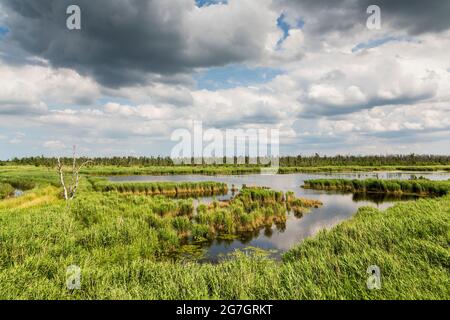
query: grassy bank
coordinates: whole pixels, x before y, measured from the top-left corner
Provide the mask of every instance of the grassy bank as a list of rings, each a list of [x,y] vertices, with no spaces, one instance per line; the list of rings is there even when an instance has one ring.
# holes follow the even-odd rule
[[[166,167],[162,166],[142,167],[137,166],[127,167],[99,166],[93,166],[82,169],[82,173],[90,175],[110,176],[119,175],[185,175],[189,174],[210,175],[230,175],[253,174],[257,174],[261,173],[261,168],[256,166],[224,166],[172,166]],[[298,173],[314,173],[321,172],[325,173],[340,172],[360,172],[383,171],[423,172],[446,171],[450,171],[450,165],[437,165],[435,166],[337,166],[305,167],[280,167],[277,172],[281,174]]]
[[[142,194],[154,196],[155,195],[178,196],[207,196],[225,194],[228,192],[227,184],[216,182],[121,182],[111,182],[105,179],[95,178],[89,178],[88,180],[90,181],[95,191],[107,192],[114,191],[121,193],[125,193]]]
[[[450,289],[448,283],[450,268],[450,196],[398,204],[384,212],[371,208],[361,208],[355,217],[331,230],[320,232],[316,237],[305,241],[285,254],[283,262],[277,262],[259,254],[252,256],[238,254],[234,259],[216,265],[157,261],[156,256],[171,237],[149,223],[151,209],[161,198],[130,196],[108,195],[90,194],[91,199],[79,199],[69,208],[61,201],[48,205],[26,209],[0,210],[0,236],[2,243],[0,247],[0,298],[5,299],[270,299],[450,299]],[[82,272],[82,288],[78,291],[68,291],[65,287],[66,267],[72,264],[80,265]],[[369,291],[366,287],[366,268],[371,265],[379,265],[382,277],[382,290]]]
[[[14,188],[22,190],[30,190],[36,187],[36,186],[49,185],[59,186],[59,178],[55,168],[36,167],[26,166],[5,166],[0,168],[0,182],[4,182],[9,184],[13,186]]]
[[[450,181],[431,181],[422,179],[416,180],[392,180],[370,179],[363,180],[335,179],[317,179],[305,181],[303,187],[306,188],[320,190],[333,190],[346,191],[358,193],[388,193],[425,196],[427,195],[438,196],[442,196],[446,194],[450,191]]]
[[[371,172],[375,171],[400,172],[425,172],[450,171],[450,165],[417,166],[369,166],[332,166],[310,167],[280,167],[278,172],[281,174],[298,173],[316,173],[351,172]]]
[[[228,166],[224,165],[222,166],[151,166],[147,167],[135,166],[127,167],[105,166],[91,166],[82,169],[81,173],[89,175],[105,176],[128,175],[186,175],[190,174],[207,175],[236,175],[245,174],[260,173],[260,168],[255,166]]]
[[[256,166],[238,165],[202,166],[129,166],[125,167],[90,165],[92,166],[82,167],[81,174],[88,176],[152,175],[207,175],[211,176],[218,175],[230,175],[261,174],[261,167]],[[427,172],[450,171],[450,165],[430,165],[426,166],[319,166],[287,167],[283,166],[278,169],[278,174],[305,173],[321,173],[364,172],[382,171],[395,172]],[[0,183],[3,178],[8,178],[10,181],[15,180],[20,187],[24,181],[31,180],[40,183],[49,183],[54,185],[58,185],[58,176],[54,167],[14,166],[0,166]],[[69,166],[66,170],[70,171]]]
[[[6,183],[4,183],[0,182],[0,200],[3,199],[7,198],[13,195],[15,190],[10,184]]]

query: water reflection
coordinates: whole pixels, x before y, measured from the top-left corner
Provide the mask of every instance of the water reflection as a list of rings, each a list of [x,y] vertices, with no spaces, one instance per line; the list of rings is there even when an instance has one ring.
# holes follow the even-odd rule
[[[357,194],[320,191],[300,188],[306,179],[325,178],[365,179],[369,178],[396,179],[409,179],[413,176],[422,176],[432,180],[446,180],[450,178],[450,173],[446,172],[363,172],[365,173],[307,174],[265,175],[217,176],[188,175],[166,176],[112,176],[109,180],[116,181],[214,181],[228,183],[230,191],[233,184],[239,188],[244,184],[270,187],[276,190],[285,191],[293,191],[298,196],[319,200],[323,203],[322,207],[313,209],[308,213],[298,218],[290,213],[285,224],[263,228],[255,232],[242,234],[236,238],[219,238],[206,243],[196,245],[205,251],[204,260],[213,262],[218,260],[237,249],[252,247],[271,250],[273,256],[279,257],[281,253],[287,250],[304,239],[312,236],[324,229],[328,229],[353,216],[360,206],[371,206],[380,209],[386,209],[398,201],[416,200],[417,196],[401,196],[378,194]],[[222,196],[201,198],[196,201],[196,205],[210,202],[214,200],[227,200],[233,195],[229,194]]]
[[[356,193],[352,195],[352,200],[355,202],[369,201],[379,205],[380,204],[387,202],[404,201],[409,201],[416,200],[420,198],[420,196],[414,195],[405,195],[376,193]]]

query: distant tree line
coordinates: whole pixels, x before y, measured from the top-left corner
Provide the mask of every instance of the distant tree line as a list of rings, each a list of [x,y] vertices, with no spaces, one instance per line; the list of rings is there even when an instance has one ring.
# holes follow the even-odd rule
[[[79,162],[83,162],[90,161],[90,163],[101,166],[129,166],[127,167],[136,166],[173,166],[174,163],[170,157],[134,157],[129,156],[125,157],[78,157]],[[55,166],[58,161],[56,157],[50,157],[38,156],[36,157],[13,158],[7,161],[1,161],[0,165],[23,165],[46,166]],[[60,157],[62,163],[70,164],[73,158],[65,157]]]
[[[280,166],[288,167],[293,166],[355,166],[397,166],[442,165],[446,165],[450,164],[450,155],[419,155],[415,154],[403,155],[375,155],[359,156],[349,155],[321,156],[317,154],[314,156],[288,156],[280,158]]]
[[[313,156],[286,156],[280,157],[279,161],[280,167],[337,166],[412,166],[435,165],[450,165],[450,156],[444,155],[419,155],[415,154],[403,155],[378,155],[356,156],[350,155],[322,156],[317,154]],[[84,162],[88,161],[98,166],[123,166],[127,167],[136,166],[174,166],[176,165],[170,157],[129,157],[97,157],[89,158],[80,156],[79,161]],[[5,161],[0,161],[0,165],[23,165],[44,166],[51,167],[57,165],[57,158],[40,156],[36,157],[15,158]],[[256,163],[248,157],[238,158],[234,157],[234,164],[247,164]],[[61,158],[61,162],[70,164],[72,160],[71,158]],[[183,165],[192,165],[194,159],[186,159]],[[227,163],[224,158],[222,163]]]

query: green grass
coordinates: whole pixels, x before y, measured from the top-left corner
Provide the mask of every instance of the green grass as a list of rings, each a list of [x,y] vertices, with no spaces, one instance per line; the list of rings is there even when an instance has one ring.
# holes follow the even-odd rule
[[[287,217],[287,212],[292,209],[290,205],[299,199],[290,197],[288,202],[283,192],[260,188],[248,188],[244,187],[236,197],[230,201],[221,203],[215,202],[208,206],[204,205],[199,206],[195,220],[198,225],[194,225],[193,234],[194,239],[212,239],[218,236],[237,234],[244,232],[253,232],[265,227],[270,227],[274,224],[285,224]],[[307,202],[299,202],[294,204],[305,209],[310,207]],[[318,201],[314,203],[321,205]]]
[[[54,185],[56,173],[30,167],[26,170],[2,168],[0,174],[3,183],[17,179],[33,182],[35,186],[20,197],[0,201],[0,299],[282,299],[450,299],[450,195],[434,198],[399,203],[385,211],[362,207],[353,218],[328,231],[322,231],[314,237],[304,241],[284,254],[282,261],[275,261],[261,251],[251,254],[237,253],[234,258],[217,264],[203,264],[181,260],[172,261],[172,253],[192,251],[192,245],[184,245],[186,237],[202,240],[254,229],[283,220],[289,207],[307,208],[319,205],[313,201],[297,198],[292,194],[261,188],[246,188],[232,201],[225,203],[216,201],[209,205],[200,205],[196,214],[192,200],[115,192],[97,192],[88,179],[82,178],[77,198],[68,204],[60,198],[61,190]],[[68,291],[65,286],[67,267],[74,264],[80,266],[82,271],[82,288],[78,291]],[[366,288],[367,268],[371,265],[377,265],[381,268],[382,289],[371,291]],[[421,184],[422,191],[427,190],[428,181],[410,181]]]
[[[423,179],[413,180],[392,180],[372,179],[360,180],[356,179],[352,180],[344,179],[317,179],[313,180],[308,180],[304,182],[304,188],[323,190],[334,190],[355,192],[362,193],[391,193],[411,195],[422,195],[442,196],[446,194],[450,191],[450,181],[432,181]]]
[[[249,255],[237,254],[235,258],[217,265],[160,261],[155,259],[162,246],[176,245],[176,235],[150,226],[149,212],[141,209],[153,206],[152,200],[130,195],[130,200],[139,203],[140,207],[126,208],[121,198],[96,194],[100,202],[96,207],[82,200],[76,201],[68,210],[63,202],[27,210],[13,209],[0,211],[0,240],[0,298],[5,299],[299,299],[450,299],[449,277],[450,263],[449,245],[450,241],[450,197],[401,203],[384,212],[371,208],[361,208],[355,217],[331,230],[321,232],[315,237],[304,242],[286,253],[282,262],[275,261],[261,254]],[[65,270],[71,264],[80,265],[82,272],[82,290],[69,292],[65,287]],[[382,269],[382,290],[370,291],[366,289],[367,267],[376,264]],[[198,227],[199,234],[203,235],[206,230]]]
[[[83,168],[82,173],[90,175],[108,176],[121,175],[185,175],[189,174],[210,175],[226,175],[249,174],[257,174],[261,173],[261,167],[255,166],[239,165],[223,165],[217,166],[151,166],[147,167],[143,166],[121,167],[109,166],[94,166]],[[277,173],[284,174],[296,173],[335,172],[360,172],[383,171],[408,171],[417,172],[450,171],[450,165],[436,165],[432,166],[327,166],[305,167],[280,167]]]
[[[38,186],[46,185],[50,185],[59,186],[59,178],[56,169],[38,167],[24,166],[25,167],[17,166],[5,166],[0,168],[0,182],[5,182],[13,186],[14,188],[22,190],[30,190]]]
[[[136,166],[128,167],[106,166],[90,166],[82,169],[81,173],[89,175],[105,176],[126,175],[185,175],[189,174],[210,175],[230,175],[243,174],[260,173],[260,168],[256,166],[230,166],[224,165],[222,166]]]
[[[253,165],[204,165],[192,166],[188,165],[178,166],[131,166],[127,167],[111,166],[91,165],[82,168],[81,174],[92,176],[108,176],[131,175],[189,175],[193,174],[214,176],[215,175],[230,175],[257,174],[261,173],[261,167]],[[370,165],[366,166],[300,166],[294,167],[282,166],[278,169],[278,173],[282,174],[299,173],[322,173],[347,172],[397,171],[412,172],[423,172],[450,171],[450,165],[441,165],[387,166],[379,166]],[[10,179],[16,178],[20,181],[27,180],[31,180],[41,183],[50,183],[56,185],[58,184],[58,177],[55,167],[36,166],[17,166],[5,165],[0,167],[0,180],[6,176]],[[68,173],[71,168],[67,167]]]
[[[4,183],[0,182],[0,200],[3,199],[7,198],[13,195],[15,190],[10,184],[6,183]]]
[[[14,166],[5,166],[0,168],[0,199],[8,198],[10,199],[0,201],[0,209],[9,208],[24,208],[51,202],[58,199],[60,191],[58,188],[59,186],[59,180],[58,175],[55,170],[46,169],[44,168]],[[10,198],[10,196],[14,194],[15,189],[25,191],[23,195],[17,198]],[[4,186],[2,190],[2,185]]]
[[[201,196],[227,194],[228,190],[227,184],[215,182],[121,182],[123,183],[115,182],[111,182],[105,179],[91,177],[88,179],[91,183],[95,191],[107,192],[114,191],[122,193],[130,193],[152,195],[185,196]]]
[[[450,171],[450,165],[421,165],[401,166],[397,165],[385,166],[378,166],[369,165],[365,166],[317,166],[295,167],[280,167],[278,173],[282,174],[297,173],[313,173],[322,172],[326,173],[341,172],[368,172],[381,171],[394,172],[398,171],[409,172],[423,172]]]

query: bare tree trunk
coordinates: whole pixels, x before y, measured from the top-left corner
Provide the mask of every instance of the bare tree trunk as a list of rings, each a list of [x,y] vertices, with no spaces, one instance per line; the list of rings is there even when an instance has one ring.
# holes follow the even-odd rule
[[[60,157],[57,158],[58,164],[58,170],[60,177],[60,182],[64,190],[64,196],[65,200],[68,200],[68,192],[65,183],[64,179],[64,175],[63,168],[61,162]]]
[[[91,162],[92,161],[86,161],[80,165],[75,171],[74,176],[75,174],[75,182],[72,187],[72,191],[70,199],[72,199],[74,198],[78,188],[79,180],[79,171],[80,171],[82,167]]]
[[[65,182],[64,179],[64,174],[63,167],[59,156],[57,159],[59,161],[57,166],[60,177],[60,182],[64,190],[64,197],[66,201],[71,200],[75,197],[78,188],[79,180],[79,173],[82,167],[91,162],[93,161],[86,161],[83,163],[77,168],[76,163],[76,146],[73,146],[73,152],[72,171],[72,175],[71,184],[67,187]]]
[[[71,195],[73,191],[73,187],[75,182],[75,177],[76,159],[76,147],[74,144],[73,148],[73,152],[72,171],[72,175],[71,184],[69,188],[69,195]]]

